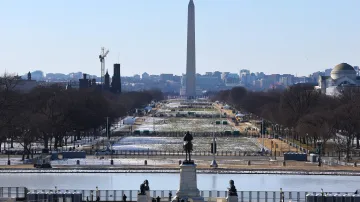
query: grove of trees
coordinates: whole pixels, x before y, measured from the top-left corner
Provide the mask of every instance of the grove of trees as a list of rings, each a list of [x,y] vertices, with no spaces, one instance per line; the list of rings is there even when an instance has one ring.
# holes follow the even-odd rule
[[[359,149],[360,129],[360,92],[358,87],[344,87],[339,96],[328,96],[314,90],[314,86],[309,84],[298,84],[290,87],[283,91],[271,90],[267,92],[250,92],[242,87],[236,87],[230,90],[221,91],[212,97],[212,99],[228,103],[237,109],[245,111],[265,120],[266,126],[271,128],[284,136],[291,137],[295,140],[305,144],[311,143],[315,147],[318,140],[325,146],[331,140],[333,146],[330,150],[338,152],[340,159],[340,153],[346,153],[346,160],[350,160],[350,155],[353,149]],[[352,145],[356,139],[356,146]],[[324,153],[324,146],[322,148]]]
[[[18,80],[12,76],[6,75],[0,78],[0,145],[10,139],[12,147],[14,142],[20,143],[24,149],[24,154],[28,156],[31,150],[31,143],[39,141],[43,143],[45,148],[49,148],[52,144],[55,150],[62,145],[69,135],[74,135],[74,139],[81,139],[80,135],[84,132],[91,132],[95,134],[106,125],[107,116],[110,123],[114,123],[118,118],[125,116],[135,109],[144,106],[154,100],[162,100],[163,96],[161,92],[157,90],[138,92],[125,92],[121,94],[113,94],[109,92],[105,92],[95,88],[91,88],[83,90],[73,89],[66,89],[57,85],[45,86],[39,86],[27,93],[22,93],[14,90]]]

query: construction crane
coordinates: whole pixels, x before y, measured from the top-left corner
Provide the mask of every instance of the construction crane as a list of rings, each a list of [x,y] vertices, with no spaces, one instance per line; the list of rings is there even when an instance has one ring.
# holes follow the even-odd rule
[[[101,55],[100,53],[99,57],[101,64],[101,84],[103,87],[104,83],[105,67],[105,58],[109,52],[109,50],[106,50],[106,52],[104,47],[102,47],[101,50]]]

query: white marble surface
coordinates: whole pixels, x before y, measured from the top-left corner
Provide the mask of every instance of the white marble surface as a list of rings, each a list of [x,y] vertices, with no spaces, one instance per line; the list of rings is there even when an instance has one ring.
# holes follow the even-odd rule
[[[204,198],[200,196],[200,192],[197,186],[197,185],[196,164],[181,164],[180,167],[180,181],[179,188],[173,200],[173,201],[177,202],[177,197],[186,201],[200,202],[204,202]]]
[[[145,191],[147,198],[147,202],[152,202],[152,199],[150,195],[150,191]]]
[[[228,196],[226,199],[227,202],[238,202],[238,196]]]
[[[196,197],[200,196],[200,193],[197,187],[196,165],[197,164],[181,164],[180,167],[180,182],[179,189],[176,195],[180,197]]]
[[[148,202],[148,196],[146,195],[138,195],[137,198],[137,202]]]

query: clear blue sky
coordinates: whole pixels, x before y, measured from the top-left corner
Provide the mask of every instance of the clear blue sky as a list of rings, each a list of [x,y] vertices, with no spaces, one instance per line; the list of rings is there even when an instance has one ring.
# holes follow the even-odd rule
[[[68,73],[78,71],[100,75],[99,53],[102,46],[111,50],[106,60],[106,66],[112,74],[112,64],[119,61],[122,65],[121,74],[126,75],[147,72],[151,74],[168,73],[180,74],[185,72],[187,10],[188,0],[34,0],[0,0],[0,71],[23,73],[40,69],[46,72]],[[196,11],[196,30],[197,72],[202,73],[215,70],[237,72],[241,69],[249,69],[254,72],[261,71],[268,73],[288,73],[300,75],[307,75],[315,71],[331,68],[342,61],[354,65],[360,65],[360,0],[194,0]]]

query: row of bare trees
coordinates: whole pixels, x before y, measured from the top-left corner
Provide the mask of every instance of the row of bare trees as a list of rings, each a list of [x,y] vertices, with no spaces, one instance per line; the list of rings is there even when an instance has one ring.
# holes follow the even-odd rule
[[[351,87],[343,88],[338,96],[328,96],[314,90],[314,86],[307,84],[298,84],[290,87],[283,91],[272,90],[267,92],[248,92],[244,87],[236,87],[230,90],[222,91],[212,97],[212,99],[229,103],[237,109],[249,112],[265,120],[268,127],[272,127],[283,135],[286,134],[294,139],[299,141],[304,144],[309,142],[315,145],[317,141],[321,141],[324,149],[326,144],[331,140],[333,148],[327,147],[330,151],[345,152],[348,161],[352,150],[355,137],[357,142],[355,148],[359,149],[360,129],[360,92],[358,87]]]
[[[79,139],[83,132],[91,132],[95,134],[106,125],[107,116],[110,124],[115,122],[118,118],[127,115],[135,109],[144,106],[154,100],[159,100],[163,99],[162,93],[156,90],[140,92],[127,92],[120,94],[114,94],[96,89],[76,90],[78,89],[66,89],[57,85],[37,87],[28,93],[22,93],[15,90],[16,84],[20,80],[11,76],[5,76],[0,79],[0,144],[10,139],[12,147],[14,142],[20,143],[24,148],[24,153],[30,154],[31,148],[31,143],[41,141],[46,149],[52,144],[55,149],[61,146],[64,141],[67,141],[67,137],[74,135],[74,139]]]

